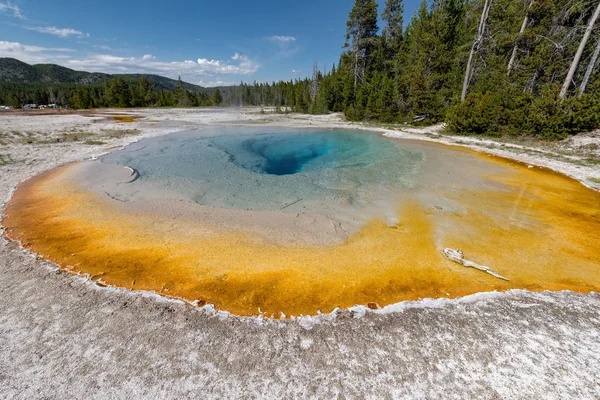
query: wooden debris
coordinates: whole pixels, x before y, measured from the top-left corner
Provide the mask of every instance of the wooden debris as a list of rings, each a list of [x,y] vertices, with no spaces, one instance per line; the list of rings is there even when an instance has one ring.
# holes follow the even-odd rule
[[[124,166],[125,169],[130,172],[130,176],[133,176],[136,172],[133,168],[126,166]]]
[[[466,267],[474,268],[487,273],[497,278],[502,280],[509,281],[510,280],[498,274],[493,271],[488,267],[480,265],[468,260],[465,260],[462,250],[457,250],[446,248],[444,250],[444,254],[448,259],[452,261],[460,264]]]

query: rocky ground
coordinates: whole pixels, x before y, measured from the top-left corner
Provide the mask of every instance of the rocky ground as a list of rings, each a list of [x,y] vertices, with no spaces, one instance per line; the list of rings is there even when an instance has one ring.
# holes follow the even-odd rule
[[[600,296],[596,294],[511,292],[502,294],[484,294],[456,300],[403,303],[378,312],[347,311],[334,315],[290,321],[244,319],[196,308],[182,302],[166,300],[155,295],[98,287],[85,279],[61,273],[55,268],[2,238],[0,245],[0,398],[8,398],[258,398],[484,398],[506,398],[583,399],[600,398]],[[160,110],[109,111],[48,115],[0,113],[0,199],[8,199],[14,186],[27,178],[67,162],[92,158],[141,138],[215,124],[262,124],[305,127],[369,128],[389,135],[461,145],[562,171],[591,187],[600,188],[600,134],[580,135],[556,144],[457,137],[445,134],[442,127],[422,128],[371,126],[343,122],[337,115],[319,116],[264,114],[259,110]]]

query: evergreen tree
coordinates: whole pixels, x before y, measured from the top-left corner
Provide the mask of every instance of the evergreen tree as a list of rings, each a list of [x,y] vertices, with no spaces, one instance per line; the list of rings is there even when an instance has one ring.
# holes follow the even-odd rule
[[[403,17],[404,7],[403,0],[387,0],[386,5],[382,14],[382,18],[386,24],[383,33],[387,41],[394,44],[398,44],[403,38]]]
[[[155,95],[154,91],[152,87],[146,78],[142,75],[139,82],[139,92],[142,102],[144,106],[152,106],[155,101]]]
[[[5,104],[14,108],[18,108],[21,107],[21,103],[19,99],[16,94],[11,92],[7,95],[5,100],[4,102]]]
[[[129,86],[120,76],[111,80],[108,84],[106,92],[106,105],[109,107],[114,107],[125,108],[130,106],[131,95]]]
[[[346,46],[351,46],[352,66],[355,86],[362,81],[369,64],[369,57],[376,40],[378,28],[377,23],[378,14],[377,9],[377,3],[373,0],[356,0],[355,4],[350,14],[350,18],[347,23]]]
[[[212,106],[221,106],[223,101],[220,90],[217,88],[212,91],[210,97],[210,102]]]

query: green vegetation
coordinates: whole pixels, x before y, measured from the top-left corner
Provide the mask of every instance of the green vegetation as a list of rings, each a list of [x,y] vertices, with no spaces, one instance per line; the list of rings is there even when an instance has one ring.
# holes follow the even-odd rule
[[[85,141],[84,144],[89,145],[103,145],[107,143],[101,141],[90,139]]]
[[[190,106],[213,105],[210,96],[214,96],[210,90],[184,82],[154,75],[113,75],[76,71],[56,65],[50,64],[29,65],[14,59],[0,57],[0,105],[6,105],[18,108],[25,104],[55,104],[59,106],[80,109],[100,107],[135,107],[158,106]]]
[[[118,76],[99,83],[88,85],[69,83],[0,83],[0,104],[7,105],[17,108],[25,104],[56,104],[62,107],[81,109],[108,107],[120,108],[133,107],[150,107],[154,106],[165,107],[218,106],[223,102],[218,89],[213,90],[210,94],[204,91],[193,92],[187,89],[185,84],[180,78],[176,83],[174,89],[157,91],[147,78],[143,76],[134,80]]]
[[[111,139],[119,139],[127,136],[131,136],[136,135],[140,133],[140,130],[136,129],[114,129],[112,130],[103,130],[102,133],[105,137],[107,137]]]
[[[139,134],[141,130],[135,129],[105,129],[95,132],[80,130],[74,128],[68,131],[47,133],[48,132],[24,131],[0,131],[0,145],[15,144],[38,145],[60,144],[83,143],[87,145],[103,145],[114,139],[121,139],[130,136],[134,136]],[[3,165],[8,163],[7,159],[2,160]]]
[[[10,164],[12,164],[14,161],[10,155],[4,154],[0,154],[0,166],[4,166]]]
[[[348,120],[368,120],[386,123],[413,123],[427,124],[446,122],[451,132],[492,136],[511,135],[526,135],[551,140],[600,127],[600,75],[597,69],[597,54],[600,47],[600,35],[594,34],[585,42],[586,28],[593,28],[593,16],[600,6],[592,0],[499,0],[489,1],[445,0],[423,1],[420,8],[406,29],[402,29],[403,0],[388,0],[381,16],[384,23],[381,36],[377,24],[377,3],[372,0],[356,0],[348,21],[346,49],[337,65],[325,74],[315,70],[313,78],[301,81],[266,84],[242,85],[224,92],[225,101],[230,104],[265,104],[290,107],[295,111],[317,113],[332,111],[344,112]],[[570,70],[574,71],[572,80],[565,81]],[[582,48],[582,57],[577,61],[578,48]]]
[[[430,124],[446,122],[449,130],[454,133],[496,136],[531,136],[551,141],[600,127],[600,74],[597,67],[600,50],[600,30],[594,29],[600,6],[595,0],[424,0],[405,30],[403,24],[403,0],[387,0],[380,18],[375,0],[356,0],[347,23],[345,50],[338,64],[323,73],[315,66],[312,78],[285,82],[243,84],[209,90],[197,90],[179,79],[170,88],[160,87],[145,76],[109,76],[102,74],[89,74],[49,65],[28,66],[13,59],[0,64],[0,103],[15,106],[27,103],[55,103],[73,108],[165,106],[273,106],[277,111],[311,113],[343,112],[348,120],[390,123]]]

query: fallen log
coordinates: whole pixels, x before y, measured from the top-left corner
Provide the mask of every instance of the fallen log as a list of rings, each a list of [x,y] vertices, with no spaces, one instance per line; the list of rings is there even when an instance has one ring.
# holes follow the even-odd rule
[[[462,265],[465,267],[474,268],[487,273],[497,278],[507,281],[510,280],[498,274],[493,271],[488,267],[480,265],[471,261],[464,259],[464,256],[462,250],[456,250],[447,248],[443,250],[445,257],[452,261]]]

